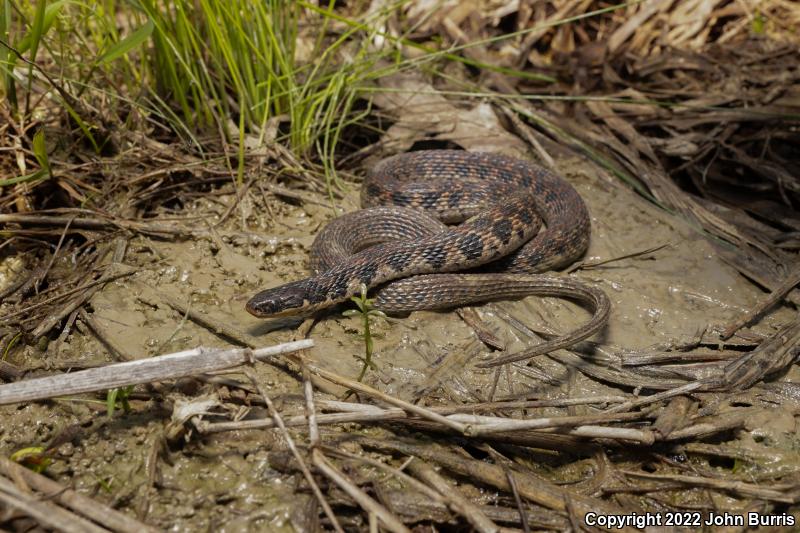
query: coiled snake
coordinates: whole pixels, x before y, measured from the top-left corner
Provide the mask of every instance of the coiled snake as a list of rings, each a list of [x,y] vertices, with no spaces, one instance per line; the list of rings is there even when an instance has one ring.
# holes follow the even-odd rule
[[[449,308],[492,299],[518,298],[530,294],[571,298],[591,307],[593,318],[573,332],[479,366],[497,366],[568,346],[597,333],[606,323],[611,306],[604,292],[565,276],[530,275],[569,264],[582,255],[588,246],[590,225],[587,209],[577,192],[566,181],[543,167],[504,155],[450,150],[431,150],[402,154],[380,161],[368,174],[361,189],[363,210],[338,217],[319,233],[311,249],[314,276],[259,292],[245,305],[248,311],[259,318],[311,313],[346,300],[359,292],[361,284],[380,288],[375,296],[375,307],[388,312]],[[445,274],[467,269],[472,273]],[[443,224],[464,221],[455,227]],[[375,207],[393,203],[395,207]],[[543,219],[546,228],[539,231]]]

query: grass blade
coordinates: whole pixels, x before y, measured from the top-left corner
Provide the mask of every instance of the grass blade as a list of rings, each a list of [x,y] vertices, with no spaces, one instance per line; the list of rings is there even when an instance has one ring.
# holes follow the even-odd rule
[[[71,0],[58,0],[48,5],[44,0],[40,5],[45,5],[41,26],[38,32],[33,31],[25,35],[21,41],[14,46],[22,54],[26,53],[35,44],[38,49],[38,43],[40,38],[48,33],[61,9],[63,7],[71,2]],[[33,61],[36,53],[34,49],[31,60]],[[40,14],[37,9],[37,16]],[[37,24],[35,20],[34,26]]]
[[[2,70],[0,89],[5,94],[15,112],[18,108],[16,93],[16,87],[12,73],[14,63],[16,59],[7,47],[0,45],[0,70]],[[0,9],[0,38],[6,43],[10,43],[11,23],[11,9],[10,0],[2,0],[2,9]]]
[[[145,24],[113,46],[97,60],[98,64],[104,64],[112,61],[118,58],[139,46],[150,37],[154,29],[154,23],[149,19]]]
[[[43,169],[39,169],[33,173],[17,177],[0,180],[0,187],[4,187],[24,182],[35,181],[39,179],[47,176],[47,171]]]
[[[44,129],[39,129],[34,135],[32,143],[33,152],[38,162],[43,170],[52,176],[50,165],[45,142]]]
[[[46,0],[40,0],[37,4],[33,23],[29,34],[31,41],[30,63],[28,64],[26,98],[25,107],[25,114],[28,115],[30,107],[30,102],[31,88],[33,80],[33,69],[44,28],[45,11],[47,4]]]

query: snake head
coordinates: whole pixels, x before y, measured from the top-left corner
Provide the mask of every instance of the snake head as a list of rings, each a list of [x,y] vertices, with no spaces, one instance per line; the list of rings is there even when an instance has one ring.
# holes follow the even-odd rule
[[[296,281],[259,292],[246,303],[246,310],[253,315],[260,318],[267,318],[306,314],[309,309],[308,289],[302,281]]]

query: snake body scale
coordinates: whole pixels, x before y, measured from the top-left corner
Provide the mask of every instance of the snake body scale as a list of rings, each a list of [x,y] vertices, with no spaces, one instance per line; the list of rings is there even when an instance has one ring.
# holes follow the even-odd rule
[[[611,306],[604,292],[564,276],[545,276],[537,273],[569,264],[582,255],[588,245],[590,226],[588,211],[578,193],[562,178],[538,165],[503,155],[447,150],[409,152],[382,160],[367,174],[362,189],[362,210],[333,219],[317,236],[311,250],[313,276],[259,292],[247,304],[246,309],[258,318],[310,313],[339,303],[358,293],[362,284],[370,288],[378,286],[374,307],[391,313],[456,307],[492,299],[519,298],[531,294],[572,298],[592,308],[593,318],[573,332],[479,366],[497,366],[568,346],[593,335],[605,325]],[[443,224],[462,222],[455,227]],[[546,228],[539,231],[543,219]]]

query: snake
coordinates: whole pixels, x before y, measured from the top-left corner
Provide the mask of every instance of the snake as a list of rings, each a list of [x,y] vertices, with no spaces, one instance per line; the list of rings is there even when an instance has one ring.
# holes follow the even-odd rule
[[[605,292],[568,276],[541,274],[574,262],[586,252],[590,236],[590,215],[580,195],[566,180],[550,170],[532,162],[497,153],[456,150],[421,150],[394,155],[380,161],[368,171],[361,188],[362,209],[333,219],[317,236],[311,248],[312,276],[261,291],[248,300],[245,310],[260,318],[296,315],[307,316],[342,302],[360,293],[362,285],[374,292],[373,307],[391,314],[458,307],[488,300],[514,299],[529,295],[570,298],[591,308],[593,317],[573,331],[515,353],[499,357],[477,366],[491,367],[525,359],[575,344],[599,332],[607,323],[611,304]]]

